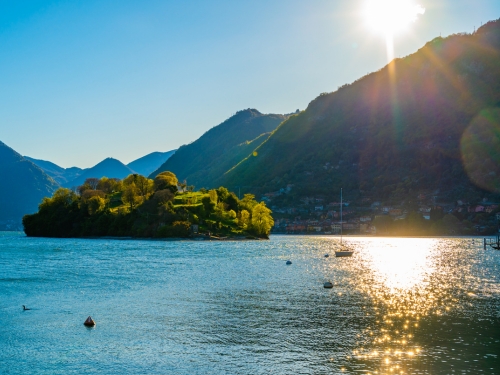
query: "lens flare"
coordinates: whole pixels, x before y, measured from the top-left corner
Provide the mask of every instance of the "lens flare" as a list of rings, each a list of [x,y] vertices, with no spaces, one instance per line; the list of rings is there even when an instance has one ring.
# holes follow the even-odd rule
[[[496,108],[482,111],[470,124],[463,134],[461,141],[461,154],[464,167],[469,177],[473,183],[482,188],[492,192],[500,192],[500,109]]]

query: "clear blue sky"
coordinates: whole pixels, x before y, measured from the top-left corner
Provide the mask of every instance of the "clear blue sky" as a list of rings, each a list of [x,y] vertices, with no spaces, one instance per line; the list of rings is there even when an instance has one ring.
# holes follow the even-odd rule
[[[114,157],[126,163],[153,151],[166,151],[191,142],[241,109],[255,108],[264,113],[286,113],[305,108],[311,100],[323,92],[330,92],[386,65],[385,39],[367,28],[361,14],[364,0],[267,0],[159,1],[151,0],[0,1],[0,140],[24,155],[51,161],[64,167],[89,167],[107,157]],[[409,32],[395,37],[395,56],[403,56],[413,52],[435,37],[460,32],[471,32],[483,22],[500,18],[500,0],[414,0],[427,10],[411,27]]]

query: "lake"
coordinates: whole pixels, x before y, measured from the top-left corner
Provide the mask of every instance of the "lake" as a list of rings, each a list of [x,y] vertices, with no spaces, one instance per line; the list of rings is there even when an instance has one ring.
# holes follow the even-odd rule
[[[481,238],[343,238],[358,250],[352,258],[335,258],[333,250],[338,238],[325,236],[272,236],[270,241],[240,242],[55,239],[29,238],[18,232],[0,232],[0,374],[350,374],[500,374],[500,251],[483,248]],[[98,325],[88,329],[82,324],[90,314]],[[325,280],[333,282],[333,289],[322,288]],[[22,305],[28,306],[31,311],[22,311]]]

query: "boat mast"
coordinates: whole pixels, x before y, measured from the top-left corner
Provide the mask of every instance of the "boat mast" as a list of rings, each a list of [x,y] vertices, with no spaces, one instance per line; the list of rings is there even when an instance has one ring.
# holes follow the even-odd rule
[[[340,240],[341,245],[342,243],[342,232],[343,228],[342,217],[342,204],[343,206],[342,199],[342,189],[341,187],[341,192],[340,209],[340,222],[341,228],[340,235],[341,233]]]

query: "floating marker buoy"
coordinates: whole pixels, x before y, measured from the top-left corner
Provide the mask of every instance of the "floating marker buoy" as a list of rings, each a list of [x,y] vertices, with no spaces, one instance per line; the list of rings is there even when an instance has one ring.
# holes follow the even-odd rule
[[[286,265],[290,265],[293,263],[289,260],[287,260],[286,263]]]
[[[325,254],[324,256],[325,258],[329,257],[329,254]]]
[[[333,288],[333,284],[330,282],[328,281],[324,283],[324,288]]]
[[[84,325],[88,327],[92,327],[96,325],[95,321],[90,317],[92,316],[89,316],[84,323]]]

